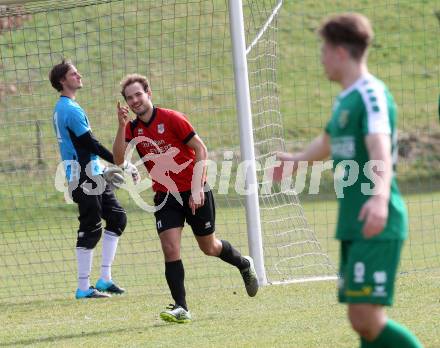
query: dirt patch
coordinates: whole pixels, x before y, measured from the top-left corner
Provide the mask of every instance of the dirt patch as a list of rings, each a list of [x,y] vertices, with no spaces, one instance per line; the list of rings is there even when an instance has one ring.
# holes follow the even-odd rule
[[[428,135],[426,131],[422,133],[418,131],[410,132],[405,132],[399,131],[398,146],[399,146],[398,150],[399,156],[410,163],[418,160],[425,159],[435,160],[440,163],[440,131],[430,132]]]

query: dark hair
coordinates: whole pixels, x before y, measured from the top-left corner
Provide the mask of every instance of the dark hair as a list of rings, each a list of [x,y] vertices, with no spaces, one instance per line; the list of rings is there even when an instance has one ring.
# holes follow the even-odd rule
[[[59,92],[63,90],[63,87],[60,81],[61,79],[65,78],[66,75],[69,70],[73,65],[71,61],[67,59],[63,59],[60,63],[54,66],[51,70],[49,74],[49,78],[52,86]]]
[[[142,85],[145,92],[148,92],[150,89],[150,85],[148,80],[145,76],[138,74],[129,74],[122,79],[120,83],[122,96],[126,99],[125,91],[126,87],[134,83],[138,82]]]
[[[323,22],[318,30],[318,34],[327,42],[333,45],[345,47],[353,58],[358,60],[362,58],[371,42],[374,36],[370,21],[367,17],[357,13],[346,13],[329,17]]]

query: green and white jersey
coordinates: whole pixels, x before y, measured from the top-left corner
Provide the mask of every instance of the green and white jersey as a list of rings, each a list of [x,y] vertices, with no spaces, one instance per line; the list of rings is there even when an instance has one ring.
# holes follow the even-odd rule
[[[333,107],[332,116],[325,129],[330,138],[335,180],[335,187],[339,204],[339,212],[337,225],[336,238],[342,240],[356,240],[363,239],[362,230],[363,222],[358,221],[359,212],[364,203],[371,197],[374,186],[374,182],[378,182],[377,176],[372,169],[374,162],[370,162],[365,140],[366,136],[370,134],[389,134],[392,141],[392,148],[393,168],[397,159],[396,106],[392,96],[384,83],[370,74],[366,74],[360,78],[351,86],[342,92],[337,98]],[[392,239],[405,239],[407,235],[407,213],[405,205],[399,191],[395,175],[392,177],[388,220],[384,230],[373,239],[387,240]]]

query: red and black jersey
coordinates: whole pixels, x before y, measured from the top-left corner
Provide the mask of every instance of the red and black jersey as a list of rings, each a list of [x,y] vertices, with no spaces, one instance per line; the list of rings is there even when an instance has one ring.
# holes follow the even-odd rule
[[[163,192],[182,192],[191,190],[191,183],[195,161],[195,152],[187,144],[195,134],[194,128],[183,114],[176,111],[167,109],[154,107],[151,119],[146,123],[142,121],[138,118],[128,123],[125,132],[125,142],[136,141],[136,148],[146,167],[153,181],[153,190]]]

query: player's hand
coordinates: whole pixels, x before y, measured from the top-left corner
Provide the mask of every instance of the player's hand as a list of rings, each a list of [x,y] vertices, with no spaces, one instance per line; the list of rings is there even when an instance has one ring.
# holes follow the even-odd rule
[[[205,194],[202,186],[201,188],[196,190],[197,191],[193,191],[189,199],[189,206],[191,209],[192,214],[195,215],[195,210],[203,206],[205,201]]]
[[[130,121],[129,114],[129,110],[128,106],[121,106],[119,101],[118,100],[117,107],[117,113],[119,125],[120,126],[125,128],[126,124]]]
[[[368,199],[364,204],[359,214],[358,221],[364,221],[362,232],[365,238],[368,239],[380,234],[383,230],[386,224],[388,217],[388,207],[389,199],[386,198],[380,195],[375,195]]]
[[[131,162],[125,161],[121,167],[124,171],[125,172],[131,175],[134,183],[135,185],[139,183],[141,179],[139,172],[135,165],[134,166]]]
[[[274,167],[272,176],[274,181],[280,182],[283,178],[293,174],[297,169],[297,161],[294,160],[294,156],[291,154],[283,152],[277,152],[276,155],[276,160],[281,162],[280,166],[276,167]],[[287,165],[288,164],[291,166],[292,170],[284,170]]]
[[[113,189],[117,189],[121,187],[121,185],[125,183],[125,180],[123,176],[123,171],[121,168],[113,166],[107,166],[109,167],[105,167],[103,172],[103,176],[108,185]]]

